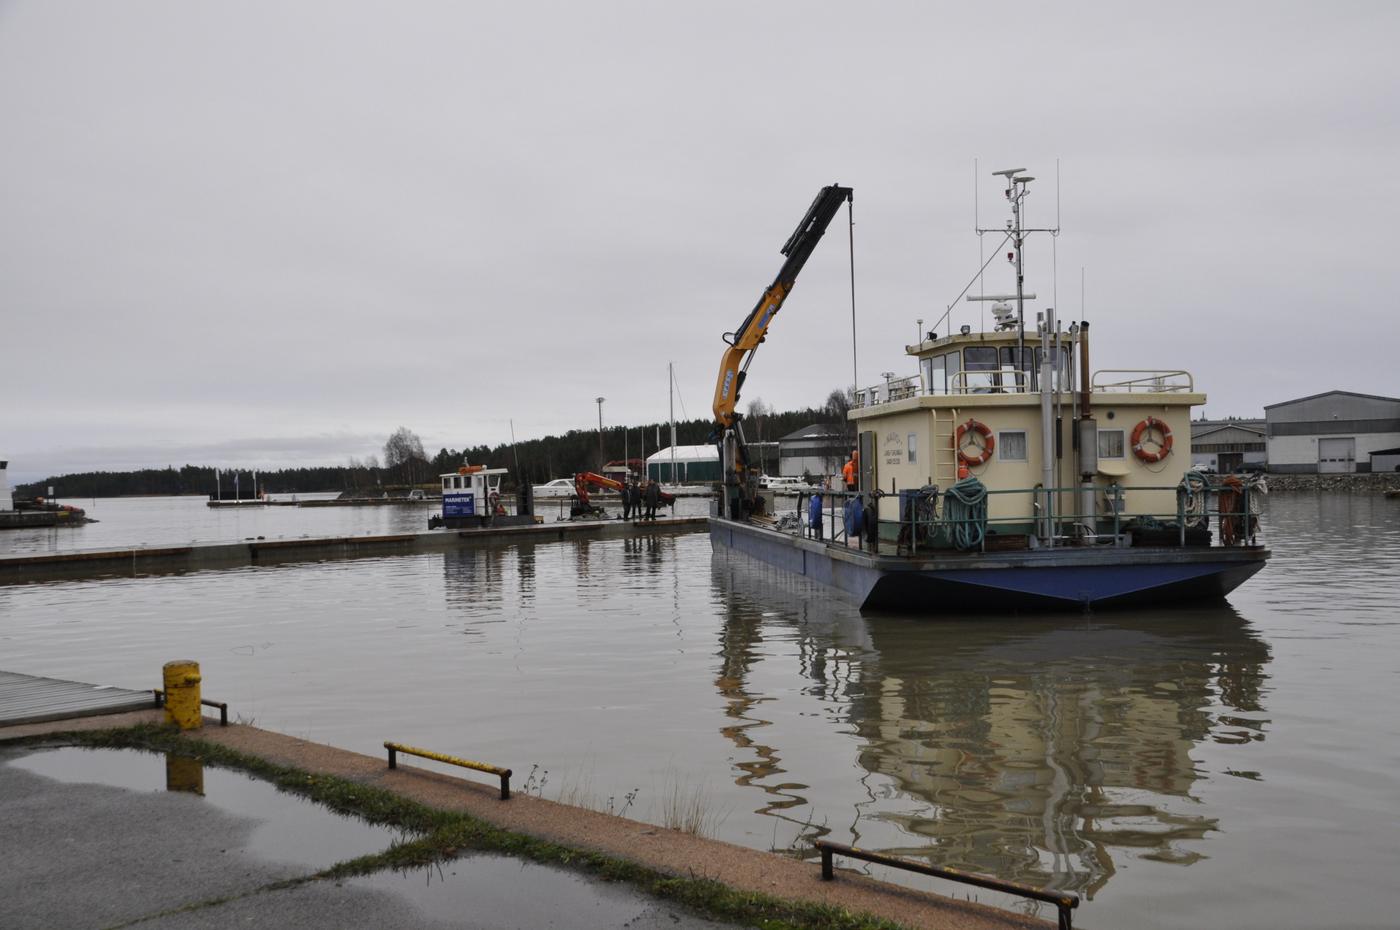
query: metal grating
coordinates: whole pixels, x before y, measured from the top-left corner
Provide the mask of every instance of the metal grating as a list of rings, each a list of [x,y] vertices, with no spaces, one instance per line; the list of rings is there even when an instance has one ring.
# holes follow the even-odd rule
[[[116,713],[156,707],[153,693],[0,671],[0,727]]]

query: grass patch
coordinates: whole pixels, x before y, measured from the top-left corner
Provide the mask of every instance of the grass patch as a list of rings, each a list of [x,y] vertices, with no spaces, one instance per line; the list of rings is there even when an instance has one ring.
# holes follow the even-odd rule
[[[509,832],[463,813],[439,810],[379,788],[331,776],[316,775],[194,737],[182,736],[178,730],[150,724],[118,729],[54,734],[15,742],[20,744],[71,745],[97,749],[133,749],[193,756],[208,764],[248,772],[288,792],[308,798],[335,811],[376,824],[393,825],[411,835],[380,852],[337,863],[310,879],[351,877],[389,869],[399,870],[430,866],[451,858],[463,849],[499,853],[543,864],[570,867],[606,880],[626,883],[651,895],[681,904],[703,915],[771,930],[905,930],[903,925],[869,915],[858,915],[830,905],[786,902],[767,895],[736,890],[709,878],[671,876],[629,861]],[[687,826],[704,811],[696,795],[677,790],[670,801],[682,826]]]

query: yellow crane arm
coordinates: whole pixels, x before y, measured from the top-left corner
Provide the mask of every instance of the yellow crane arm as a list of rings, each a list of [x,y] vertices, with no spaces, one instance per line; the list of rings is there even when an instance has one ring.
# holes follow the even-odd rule
[[[830,185],[821,189],[801,222],[780,252],[787,258],[774,281],[765,291],[736,332],[725,334],[724,339],[728,346],[723,355],[712,406],[718,432],[731,428],[738,419],[737,408],[740,392],[754,351],[765,339],[769,326],[789,294],[801,269],[842,203],[853,200],[852,188]]]

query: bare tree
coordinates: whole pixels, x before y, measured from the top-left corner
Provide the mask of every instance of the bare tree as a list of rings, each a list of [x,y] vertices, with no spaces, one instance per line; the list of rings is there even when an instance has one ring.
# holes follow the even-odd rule
[[[840,431],[843,446],[849,446],[854,443],[855,433],[854,426],[848,419],[847,415],[854,401],[854,386],[844,389],[836,389],[830,392],[823,409]],[[823,456],[828,473],[833,473],[846,460],[843,452],[839,459],[829,455]]]
[[[773,412],[773,408],[760,397],[755,397],[749,403],[746,418],[753,426],[752,440],[760,444],[758,448],[760,471],[766,474],[767,470],[764,454],[764,448],[761,444],[764,440],[766,420]]]
[[[845,424],[848,412],[852,405],[854,397],[854,389],[849,388],[845,389],[835,389],[829,394],[824,406],[825,412],[831,416],[840,424]]]
[[[420,439],[414,432],[401,425],[386,441],[384,448],[385,467],[392,472],[397,472],[399,479],[411,484],[416,482],[420,471],[428,462]]]

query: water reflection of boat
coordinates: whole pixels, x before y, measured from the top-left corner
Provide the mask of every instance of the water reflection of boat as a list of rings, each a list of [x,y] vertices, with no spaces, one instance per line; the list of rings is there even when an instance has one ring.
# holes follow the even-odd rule
[[[763,694],[752,682],[751,670],[765,639],[786,627],[797,630],[801,671],[853,737],[861,784],[849,786],[857,816],[844,828],[859,845],[1019,881],[1093,895],[1128,857],[1188,864],[1201,857],[1199,843],[1220,827],[1221,812],[1203,809],[1193,791],[1202,774],[1192,753],[1208,741],[1226,743],[1263,739],[1261,694],[1270,649],[1228,605],[1143,613],[1131,617],[985,618],[975,624],[860,613],[811,582],[718,550],[712,564],[714,587],[729,610],[720,641],[724,673],[717,684],[734,717],[744,721],[724,733],[758,759],[740,765],[740,784],[756,783],[770,793],[780,780],[793,807],[808,802],[801,779],[812,781],[821,773],[784,772],[780,734],[754,717],[759,706],[780,697]],[[809,820],[845,819],[831,809],[809,815]]]

